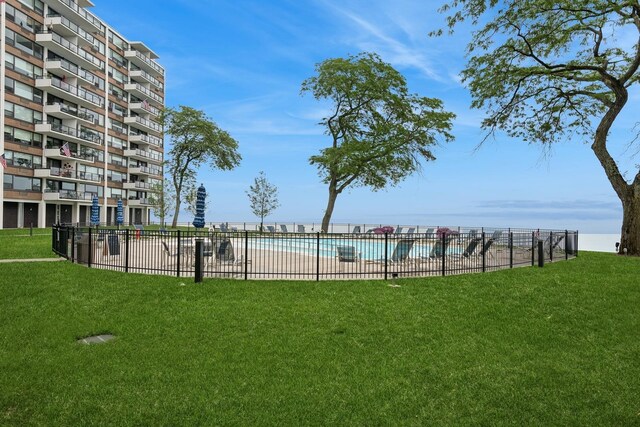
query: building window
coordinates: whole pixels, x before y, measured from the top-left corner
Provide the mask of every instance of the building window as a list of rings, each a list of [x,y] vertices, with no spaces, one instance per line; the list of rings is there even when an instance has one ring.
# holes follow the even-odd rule
[[[42,161],[40,156],[34,156],[30,154],[18,152],[10,151],[6,150],[5,155],[8,165],[12,165],[18,167],[33,169],[40,168],[42,165]]]
[[[26,191],[41,192],[41,179],[35,178],[16,176],[8,174],[4,174],[4,189],[7,190]]]

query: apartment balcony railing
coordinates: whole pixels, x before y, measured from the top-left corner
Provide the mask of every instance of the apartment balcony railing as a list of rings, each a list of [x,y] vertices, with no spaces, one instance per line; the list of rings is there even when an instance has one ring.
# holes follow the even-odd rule
[[[64,125],[56,123],[36,123],[35,128],[36,132],[58,137],[59,139],[68,140],[72,142],[83,143],[90,143],[98,145],[102,145],[103,141],[101,137],[93,131],[81,128],[74,128]]]
[[[64,190],[44,189],[43,199],[46,201],[66,200],[73,201],[81,201],[90,202],[92,201],[93,193],[80,192],[68,190]]]
[[[151,190],[153,187],[153,185],[149,183],[145,182],[138,181],[135,181],[131,182],[127,182],[123,184],[123,188],[125,189],[136,190]]]
[[[149,145],[153,145],[157,147],[163,147],[163,139],[155,137],[151,135],[137,134],[131,133],[129,136],[129,142],[134,143],[138,145],[143,145],[147,144]]]
[[[141,99],[147,99],[148,102],[153,104],[157,107],[162,108],[164,105],[164,98],[156,94],[143,86],[139,84],[134,82],[130,82],[125,85],[124,89],[129,92],[132,93]]]
[[[153,115],[157,117],[160,113],[159,109],[152,106],[147,102],[133,102],[129,104],[129,109],[139,114],[149,114]]]
[[[132,175],[158,176],[162,176],[162,168],[156,168],[147,166],[143,166],[133,165],[129,164],[129,173]]]
[[[62,161],[72,159],[70,160],[76,161],[87,164],[94,164],[96,157],[88,154],[71,152],[71,157],[67,157],[64,153],[61,148],[57,147],[47,147],[44,151],[45,157],[50,158],[57,159]]]
[[[163,158],[161,154],[150,151],[146,151],[138,149],[128,149],[124,151],[124,156],[135,159],[140,159],[144,161],[148,161],[148,160],[152,161],[156,163],[163,163]]]
[[[45,62],[45,68],[50,72],[58,74],[69,74],[77,77],[82,79],[88,83],[97,87],[98,87],[98,77],[88,71],[84,70],[64,59],[47,59]]]
[[[158,135],[162,135],[162,126],[157,123],[143,118],[138,116],[128,116],[124,118],[124,122],[132,126],[140,129],[147,132],[152,132]]]
[[[34,173],[35,177],[48,178],[60,178],[72,181],[82,181],[101,182],[103,178],[102,175],[87,172],[55,167],[45,168],[36,169]]]
[[[164,89],[164,85],[157,79],[145,71],[141,69],[137,70],[131,70],[129,73],[130,78],[135,80],[139,79],[144,82],[147,82],[152,84],[160,90],[162,91]]]
[[[63,119],[77,119],[82,120],[88,123],[94,124],[98,124],[98,120],[94,116],[84,112],[77,108],[63,103],[57,102],[49,102],[44,108],[44,112],[51,116],[56,117]]]
[[[105,27],[99,19],[94,16],[94,15],[78,5],[78,3],[72,0],[43,0],[43,2],[47,4],[57,11],[67,17],[73,22],[87,31],[91,33],[98,31],[103,35],[105,31]]]
[[[46,28],[53,28],[58,33],[65,36],[75,37],[79,37],[79,43],[90,46],[94,46],[97,44],[97,40],[89,33],[79,26],[60,14],[50,13],[45,19],[44,24]]]
[[[48,48],[60,56],[65,57],[69,57],[70,54],[72,60],[87,69],[104,69],[104,62],[80,48],[76,45],[70,42],[56,33],[45,30],[41,30],[36,36],[36,42]]]
[[[104,98],[93,93],[81,87],[77,87],[69,84],[62,80],[56,77],[40,77],[36,79],[36,87],[46,89],[51,93],[64,99],[68,99],[74,103],[87,107],[94,108],[96,107],[101,108],[104,104]]]
[[[126,50],[124,53],[124,57],[128,59],[137,66],[142,69],[154,75],[160,76],[164,76],[164,69],[158,64],[150,58],[135,50]]]

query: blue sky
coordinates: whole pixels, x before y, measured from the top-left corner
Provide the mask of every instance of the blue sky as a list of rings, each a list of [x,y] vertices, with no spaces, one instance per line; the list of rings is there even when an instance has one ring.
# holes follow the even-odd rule
[[[326,206],[327,189],[307,159],[329,143],[318,122],[329,107],[308,96],[300,96],[300,82],[313,75],[316,62],[372,50],[406,76],[411,92],[444,100],[446,109],[458,114],[454,124],[455,141],[435,148],[436,161],[425,164],[422,174],[412,176],[398,186],[375,192],[359,187],[339,196],[332,222],[510,227],[576,229],[589,233],[618,233],[621,226],[621,205],[587,143],[577,140],[559,144],[548,154],[539,147],[499,135],[476,150],[483,134],[479,126],[483,112],[470,109],[470,96],[457,77],[464,66],[468,31],[431,40],[426,34],[443,25],[443,17],[437,11],[440,1],[384,0],[171,0],[94,0],[94,11],[128,39],[143,41],[159,55],[167,76],[167,106],[187,105],[202,110],[238,141],[243,160],[237,169],[225,172],[201,168],[197,181],[204,183],[211,199],[206,221],[254,221],[245,192],[261,170],[278,189],[281,206],[267,220],[279,222],[319,222]],[[632,177],[637,160],[626,146],[632,140],[632,129],[639,110],[637,91],[612,137],[612,155],[624,158],[623,167]],[[192,217],[185,213],[179,221],[190,221]]]

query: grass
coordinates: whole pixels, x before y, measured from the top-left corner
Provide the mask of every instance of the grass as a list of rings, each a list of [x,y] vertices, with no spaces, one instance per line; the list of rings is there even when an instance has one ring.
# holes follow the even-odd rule
[[[138,275],[88,269],[68,262],[0,264],[0,424],[5,425],[364,425],[640,425],[640,287],[638,283],[640,259],[582,252],[578,259],[535,268],[441,278],[400,280],[396,289],[381,281],[311,282],[209,280],[197,285],[188,279]],[[85,347],[75,339],[104,332],[116,334],[115,342]]]
[[[17,259],[40,258],[53,258],[58,256],[51,251],[51,228],[45,229],[33,229],[31,232],[30,229],[10,229],[0,230],[0,259]]]

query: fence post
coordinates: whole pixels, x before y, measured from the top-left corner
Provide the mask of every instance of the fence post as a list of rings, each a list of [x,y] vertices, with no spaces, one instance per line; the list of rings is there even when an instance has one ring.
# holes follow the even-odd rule
[[[320,258],[319,254],[320,248],[320,232],[317,232],[316,253],[316,281],[319,281],[320,277]]]
[[[88,236],[88,252],[87,261],[88,268],[91,268],[92,262],[93,248],[92,243],[92,229],[90,226]]]
[[[71,230],[71,259],[72,263],[75,262],[75,228],[72,227]]]
[[[245,281],[248,280],[248,232],[245,227],[244,233],[245,235],[245,249],[244,264],[245,272],[244,276]],[[214,254],[215,257],[218,254]]]
[[[544,256],[544,241],[540,240],[538,242],[538,266],[540,267],[544,267],[544,261],[545,263]]]
[[[486,262],[485,237],[486,235],[484,231],[482,233],[482,271],[483,273],[486,272]]]
[[[510,268],[513,268],[513,232],[510,231],[509,234],[509,238],[510,256]]]
[[[176,274],[177,272],[177,277],[180,277],[180,262],[181,256],[180,251],[181,247],[180,243],[181,239],[181,230],[178,229],[177,234],[177,259],[176,266],[177,264],[177,269]]]
[[[384,274],[384,280],[388,280],[388,233],[384,232],[385,240],[384,251],[385,255]]]
[[[30,237],[34,236],[33,235],[33,223],[30,223]]]
[[[129,273],[129,265],[130,245],[130,237],[129,228],[125,229],[125,272]]]
[[[535,264],[535,232],[532,232],[531,249],[531,266],[534,266]]]
[[[203,242],[203,238],[196,238],[195,245],[195,267],[194,282],[199,283],[203,281],[203,269],[204,261]]]
[[[568,244],[568,230],[565,230],[564,244],[565,250],[564,249],[565,255],[565,260],[567,260],[569,259],[569,255],[567,250]]]
[[[446,276],[446,256],[445,252],[446,246],[445,248],[446,241],[447,235],[446,237],[446,232],[443,232],[441,238],[441,247],[442,255],[441,253],[442,263],[442,276]]]
[[[553,236],[553,231],[550,231],[549,239],[550,251],[550,262],[553,262],[553,243],[554,245]]]

